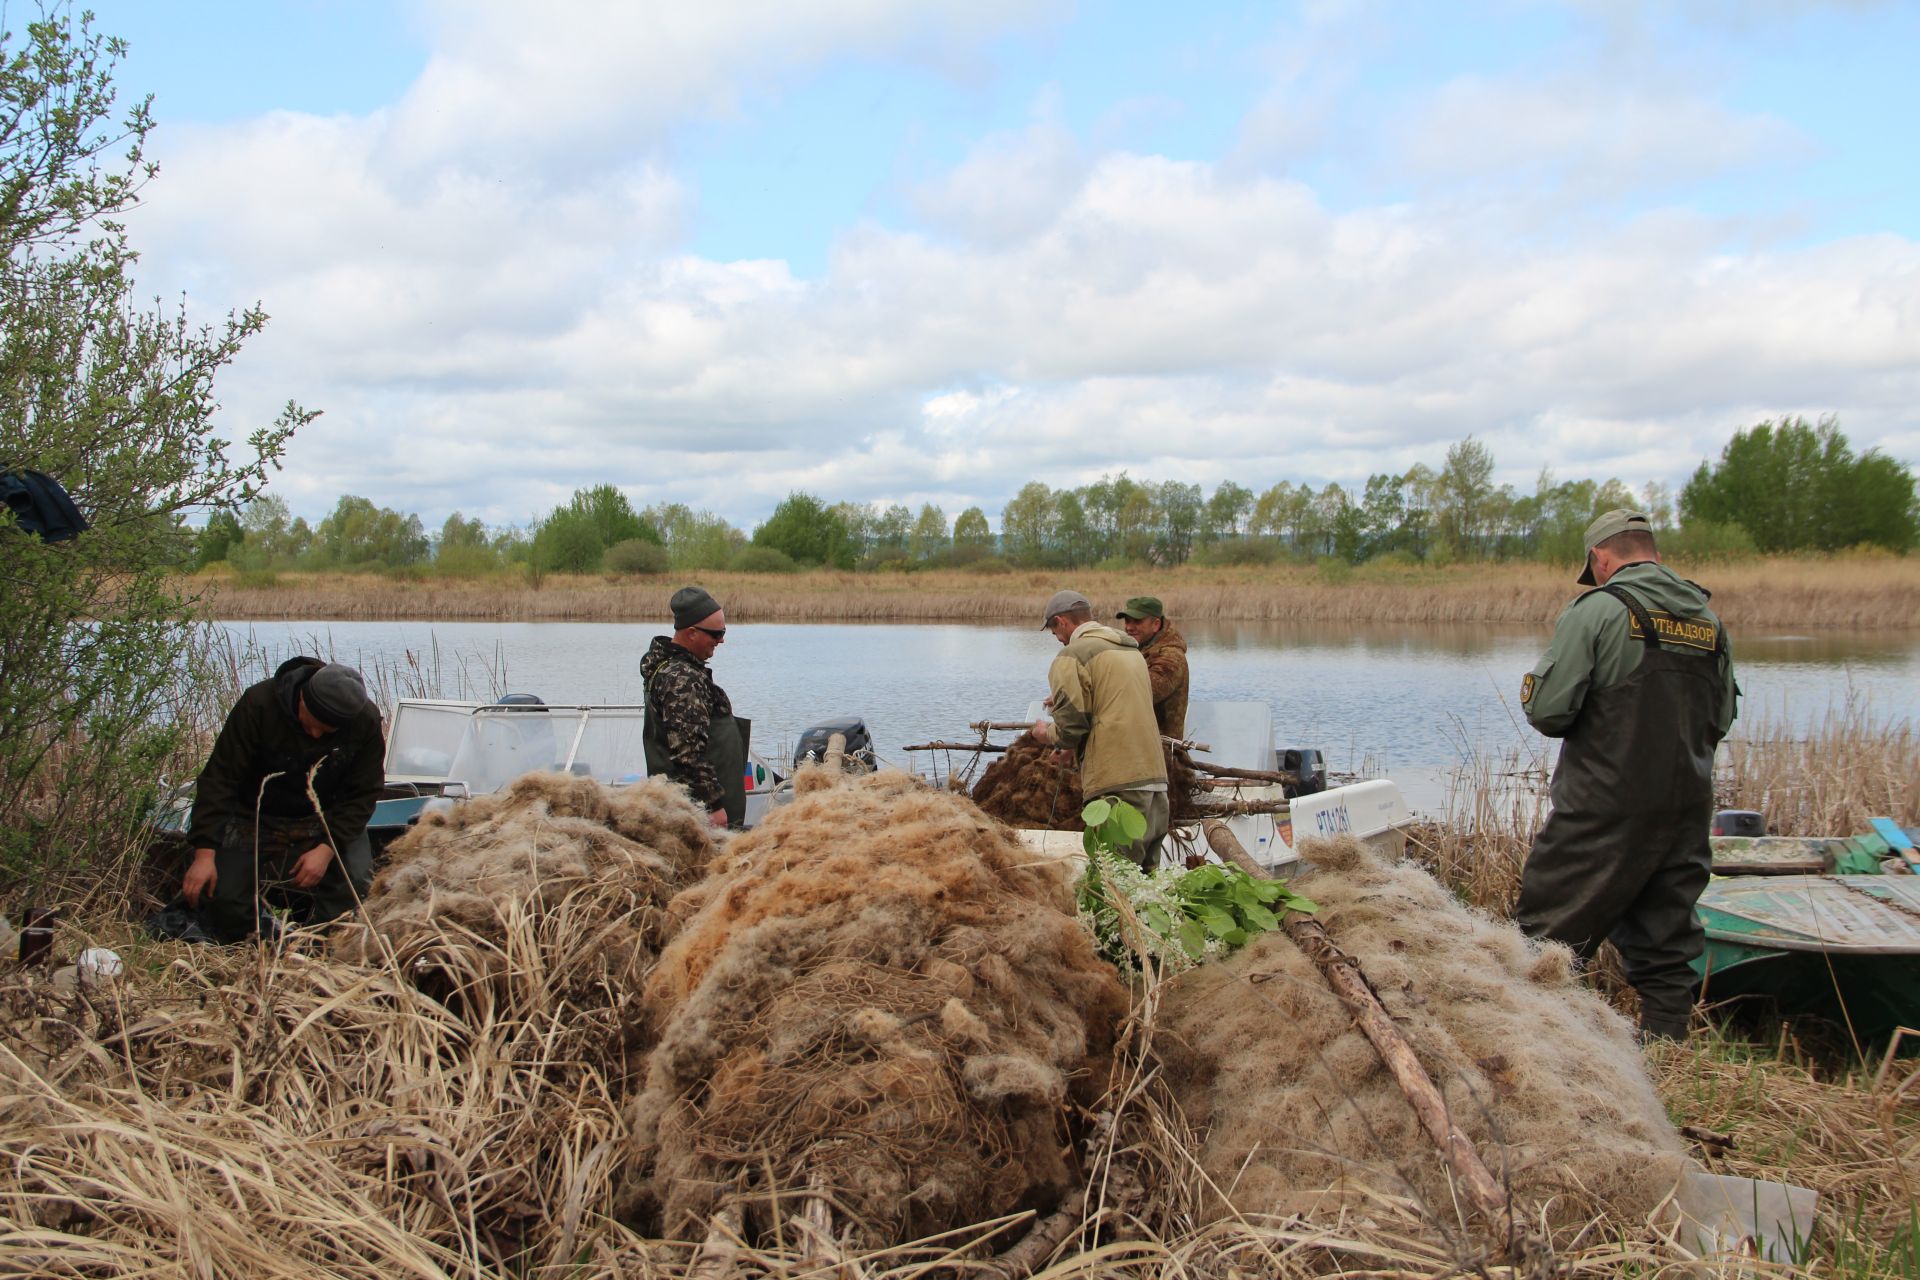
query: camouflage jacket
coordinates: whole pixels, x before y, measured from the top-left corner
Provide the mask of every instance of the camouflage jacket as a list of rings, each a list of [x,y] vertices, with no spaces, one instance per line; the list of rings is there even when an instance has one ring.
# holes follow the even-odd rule
[[[670,761],[668,776],[686,787],[698,803],[709,810],[722,807],[725,797],[721,781],[707,755],[713,718],[732,715],[731,699],[715,682],[707,665],[667,636],[655,636],[640,663],[650,733],[656,731]]]
[[[1171,621],[1164,621],[1161,630],[1141,647],[1149,672],[1156,718],[1160,734],[1177,739],[1184,737],[1185,718],[1189,701],[1187,643]]]

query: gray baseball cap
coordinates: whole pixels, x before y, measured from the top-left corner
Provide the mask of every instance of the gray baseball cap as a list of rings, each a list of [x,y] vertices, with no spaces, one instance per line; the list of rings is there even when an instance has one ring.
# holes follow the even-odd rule
[[[1053,594],[1046,603],[1040,629],[1049,629],[1054,618],[1060,614],[1079,608],[1091,609],[1090,601],[1082,594],[1071,590],[1063,589]]]
[[[1585,540],[1586,559],[1577,582],[1583,585],[1595,585],[1591,555],[1592,550],[1602,542],[1623,532],[1637,531],[1652,535],[1653,531],[1649,518],[1643,513],[1624,509],[1615,509],[1604,513],[1592,522],[1586,531]]]

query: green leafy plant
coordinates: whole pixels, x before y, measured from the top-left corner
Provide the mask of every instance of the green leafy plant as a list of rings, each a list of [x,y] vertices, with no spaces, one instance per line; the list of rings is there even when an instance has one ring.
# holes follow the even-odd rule
[[[1239,869],[1210,864],[1190,870],[1166,867],[1149,873],[1115,851],[1140,839],[1147,827],[1143,815],[1124,801],[1102,798],[1087,803],[1082,812],[1088,866],[1078,886],[1078,910],[1103,954],[1120,968],[1160,967],[1178,969],[1227,954],[1255,935],[1279,927],[1287,911],[1313,913],[1318,906],[1277,880],[1258,879]]]

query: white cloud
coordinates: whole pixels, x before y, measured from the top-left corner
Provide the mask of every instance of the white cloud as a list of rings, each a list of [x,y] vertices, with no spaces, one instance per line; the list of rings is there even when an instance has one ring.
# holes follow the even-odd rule
[[[1476,433],[1523,488],[1537,472],[1678,481],[1733,428],[1779,412],[1837,412],[1856,445],[1920,448],[1920,244],[1892,235],[1755,248],[1751,222],[1671,212],[1590,220],[1552,236],[1515,237],[1474,197],[1335,209],[1311,186],[1241,165],[1087,150],[1044,101],[1028,128],[983,137],[963,162],[913,193],[926,225],[849,227],[817,280],[774,260],[707,261],[683,247],[693,197],[656,143],[677,119],[718,110],[753,76],[792,77],[844,50],[916,49],[927,31],[984,30],[1007,14],[958,3],[921,12],[850,0],[795,17],[780,9],[563,8],[536,27],[519,7],[441,9],[444,42],[422,80],[391,110],[356,119],[274,115],[239,126],[163,135],[165,172],[135,224],[157,287],[189,284],[197,307],[264,300],[275,321],[220,386],[236,435],[293,396],[327,414],[297,442],[282,492],[310,516],[347,490],[439,520],[453,507],[497,521],[524,520],[580,485],[611,480],[642,502],[680,500],[750,523],[796,486],[836,498],[998,508],[1025,479],[1070,485],[1110,472],[1262,487],[1281,479],[1349,481],[1439,458],[1447,442]],[[1669,92],[1606,91],[1547,75],[1528,85],[1454,82],[1410,135],[1406,153],[1428,173],[1481,191],[1529,187],[1546,172],[1580,184],[1663,182],[1696,166],[1750,164],[1790,141],[1774,126]]]
[[[1732,112],[1676,86],[1624,83],[1608,74],[1583,72],[1521,82],[1459,77],[1415,105],[1397,127],[1400,159],[1412,172],[1431,181],[1490,183],[1500,189],[1551,189],[1561,202],[1611,202],[1643,196],[1648,190],[1698,182],[1738,168],[1805,158],[1810,144],[1784,122],[1765,116]]]

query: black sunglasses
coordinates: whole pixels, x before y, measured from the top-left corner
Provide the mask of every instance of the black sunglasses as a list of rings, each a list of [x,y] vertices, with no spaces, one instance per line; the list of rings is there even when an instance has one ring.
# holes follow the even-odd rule
[[[719,628],[711,628],[699,626],[695,626],[693,629],[713,638],[717,640],[723,640],[726,634],[726,629],[724,626]]]

